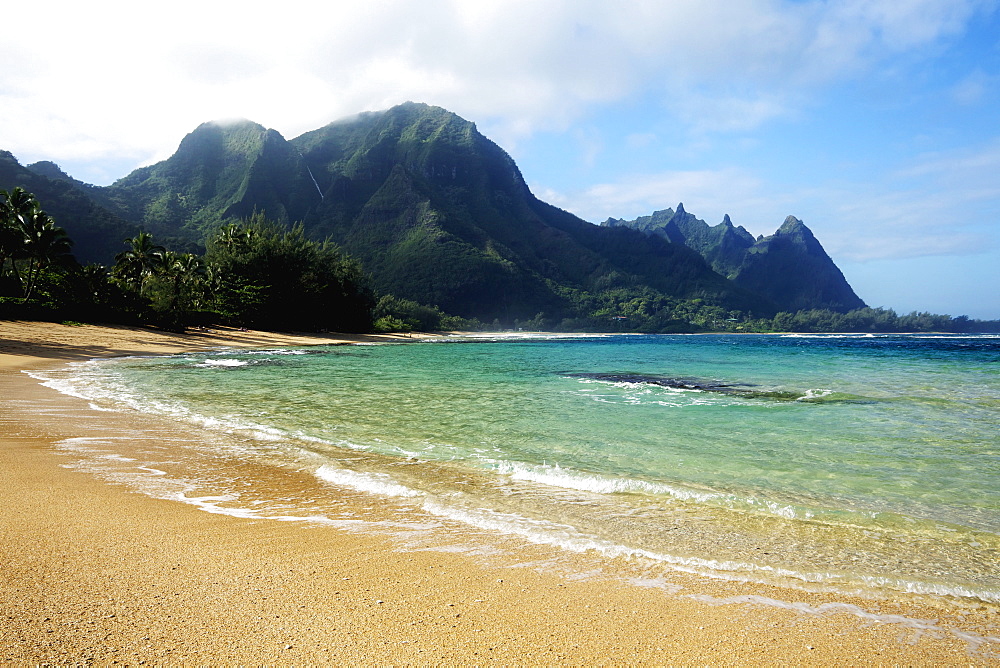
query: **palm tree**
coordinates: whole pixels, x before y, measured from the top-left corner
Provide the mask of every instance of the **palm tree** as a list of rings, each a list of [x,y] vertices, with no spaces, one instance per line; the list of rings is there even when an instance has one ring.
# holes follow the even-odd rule
[[[167,251],[164,247],[153,243],[153,238],[151,234],[146,232],[139,232],[137,236],[123,241],[130,246],[127,250],[116,255],[116,262],[112,274],[130,288],[141,293],[146,278],[156,272],[157,268],[163,266]]]
[[[20,187],[16,187],[13,191],[0,190],[0,274],[8,258],[12,260],[13,271],[20,283],[20,278],[14,260],[23,257],[24,251],[25,229],[25,223],[31,212],[37,205],[35,197]]]
[[[3,199],[0,207],[6,219],[10,220],[13,225],[19,225],[25,215],[27,215],[38,203],[33,194],[29,193],[21,187],[15,187],[12,191],[0,190],[0,195]]]
[[[2,277],[7,260],[13,258],[22,249],[23,243],[23,236],[17,228],[10,223],[8,217],[4,214],[0,212],[0,275]]]
[[[96,304],[104,304],[110,302],[112,285],[109,281],[109,272],[105,266],[97,264],[90,264],[79,268],[76,274],[76,284],[79,288],[81,297]]]
[[[220,247],[228,249],[234,252],[242,252],[251,247],[253,241],[259,236],[257,230],[252,227],[244,227],[239,224],[234,223],[225,226],[219,229],[214,239],[214,243]]]
[[[23,280],[25,299],[29,299],[43,270],[52,265],[67,260],[71,255],[72,242],[63,228],[56,226],[53,218],[36,206],[24,221],[24,253],[28,261]]]
[[[164,256],[164,274],[170,278],[172,285],[172,295],[169,307],[170,311],[184,310],[197,305],[203,296],[207,273],[206,266],[202,258],[189,253],[179,254],[168,251]]]
[[[22,284],[24,299],[30,298],[44,269],[69,258],[72,243],[64,229],[57,226],[51,216],[42,210],[35,197],[19,186],[12,191],[0,191],[0,270],[9,258],[15,278]],[[26,260],[25,266],[19,267],[18,260]]]

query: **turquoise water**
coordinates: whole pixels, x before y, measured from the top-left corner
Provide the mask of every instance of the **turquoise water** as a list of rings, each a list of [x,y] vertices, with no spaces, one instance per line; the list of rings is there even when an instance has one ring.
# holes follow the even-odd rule
[[[572,338],[442,339],[396,344],[209,353],[97,362],[77,366],[50,381],[103,407],[121,407],[193,420],[213,432],[240,435],[241,456],[257,458],[271,466],[307,470],[325,485],[332,499],[342,489],[364,492],[389,504],[575,551],[589,550],[717,576],[848,590],[867,588],[1000,602],[1000,337],[924,336],[606,336]],[[206,473],[199,486],[211,488],[233,508],[252,503],[282,513],[306,511],[295,498],[276,503],[252,494],[253,481],[221,480]],[[322,514],[324,499],[309,498],[308,512]]]

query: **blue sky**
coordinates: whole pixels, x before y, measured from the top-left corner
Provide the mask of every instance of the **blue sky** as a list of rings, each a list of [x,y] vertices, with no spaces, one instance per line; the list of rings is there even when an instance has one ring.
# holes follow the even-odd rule
[[[535,194],[588,220],[631,218],[683,203],[688,211],[715,225],[727,214],[754,234],[771,234],[788,214],[800,218],[813,230],[860,296],[873,306],[997,319],[1000,311],[1000,0],[784,1],[779,0],[565,1],[403,1],[258,4],[209,2],[42,2],[33,29],[9,31],[0,44],[0,148],[11,151],[24,163],[51,159],[78,179],[103,185],[173,153],[183,136],[205,121],[245,116],[291,137],[360,111],[383,109],[408,99],[440,105],[468,118],[512,155]]]

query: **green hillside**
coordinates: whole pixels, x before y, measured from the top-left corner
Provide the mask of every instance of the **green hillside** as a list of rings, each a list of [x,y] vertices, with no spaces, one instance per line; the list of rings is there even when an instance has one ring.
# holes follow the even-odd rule
[[[764,317],[802,302],[802,308],[827,308],[848,303],[821,287],[800,288],[803,277],[829,273],[824,262],[839,273],[808,230],[792,230],[759,241],[729,221],[712,228],[679,207],[636,221],[610,221],[599,227],[541,201],[531,193],[513,159],[469,122],[444,109],[410,102],[385,111],[363,113],[291,139],[249,121],[203,124],[183,139],[173,157],[139,170],[103,189],[75,181],[49,163],[23,169],[9,154],[0,163],[0,187],[25,186],[48,206],[75,240],[78,260],[106,262],[122,249],[121,240],[141,229],[154,233],[157,241],[174,250],[196,251],[224,225],[257,214],[286,226],[300,222],[307,238],[332,241],[362,264],[376,292],[431,305],[455,315],[505,323],[531,320],[537,325],[577,322],[592,328],[628,317],[629,327],[658,331],[726,317],[735,312]]]

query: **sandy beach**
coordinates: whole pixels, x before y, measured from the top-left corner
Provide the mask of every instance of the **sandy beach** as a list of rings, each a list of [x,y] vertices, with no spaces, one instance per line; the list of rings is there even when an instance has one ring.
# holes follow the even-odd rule
[[[502,558],[486,561],[470,553],[405,549],[390,537],[345,532],[332,527],[212,514],[182,503],[152,498],[70,467],[57,442],[79,435],[83,421],[112,428],[136,417],[90,410],[86,402],[59,394],[20,372],[96,357],[176,352],[224,346],[303,345],[359,341],[365,337],[281,334],[220,329],[180,335],[136,328],[0,321],[0,662],[10,665],[49,663],[357,664],[812,665],[877,664],[996,665],[1000,662],[1000,631],[990,609],[919,602],[866,599],[708,579],[680,573],[668,583],[639,583],[609,563],[600,573],[587,575],[505,565]]]

